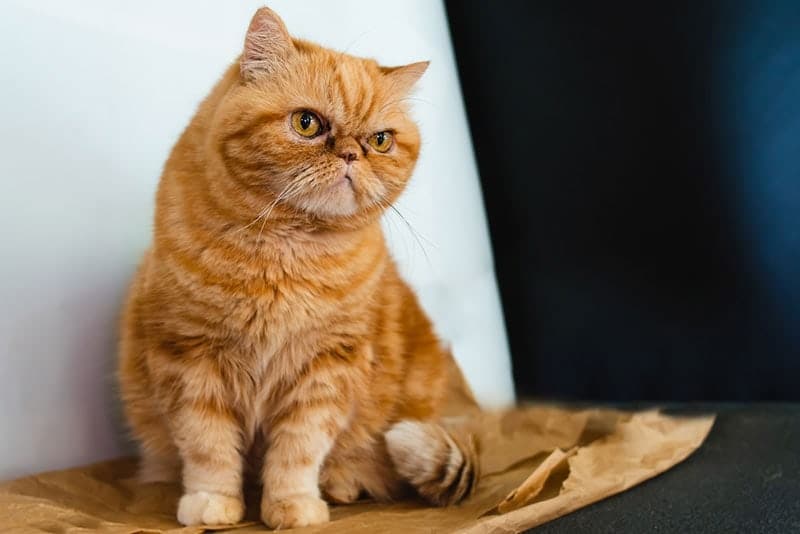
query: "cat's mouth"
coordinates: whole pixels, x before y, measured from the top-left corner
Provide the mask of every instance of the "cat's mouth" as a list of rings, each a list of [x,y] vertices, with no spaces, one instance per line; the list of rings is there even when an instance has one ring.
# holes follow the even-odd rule
[[[334,186],[338,188],[348,186],[346,187],[354,188],[354,184],[353,179],[350,174],[344,173],[334,182]]]

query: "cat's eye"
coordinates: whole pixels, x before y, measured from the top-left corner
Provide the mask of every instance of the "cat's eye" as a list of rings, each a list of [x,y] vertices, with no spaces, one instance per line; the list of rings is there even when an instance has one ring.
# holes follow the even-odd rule
[[[393,134],[389,131],[384,131],[373,134],[368,140],[368,143],[372,148],[378,152],[383,153],[387,152],[393,146]]]
[[[317,136],[322,132],[323,128],[322,122],[316,114],[310,111],[305,110],[294,112],[291,117],[291,124],[295,131],[303,137],[310,138]]]

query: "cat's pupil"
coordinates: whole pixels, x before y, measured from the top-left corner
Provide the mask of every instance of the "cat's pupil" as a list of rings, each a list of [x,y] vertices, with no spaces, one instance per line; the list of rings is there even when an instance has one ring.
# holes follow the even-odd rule
[[[383,145],[385,140],[385,134],[381,132],[377,134],[376,139],[378,145]]]
[[[303,129],[303,130],[307,130],[310,126],[312,121],[312,117],[310,113],[304,112],[301,117],[300,122],[300,124]]]

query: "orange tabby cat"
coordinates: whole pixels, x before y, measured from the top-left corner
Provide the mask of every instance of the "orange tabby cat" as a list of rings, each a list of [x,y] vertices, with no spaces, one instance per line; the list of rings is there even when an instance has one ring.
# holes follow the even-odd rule
[[[460,378],[409,287],[402,281],[387,251],[378,218],[406,186],[419,152],[420,138],[403,102],[428,63],[390,68],[291,38],[278,15],[264,7],[252,19],[239,63],[231,67],[201,106],[168,159],[158,190],[154,240],[133,282],[124,312],[119,375],[126,416],[141,449],[141,478],[146,481],[183,480],[184,493],[176,514],[182,524],[232,524],[242,519],[244,477],[255,469],[263,485],[261,517],[272,528],[286,528],[322,523],[330,518],[323,496],[334,502],[352,502],[363,492],[379,499],[397,498],[410,486],[431,503],[442,505],[459,501],[473,490],[477,476],[476,447],[469,434],[446,430],[439,421],[453,377]]]

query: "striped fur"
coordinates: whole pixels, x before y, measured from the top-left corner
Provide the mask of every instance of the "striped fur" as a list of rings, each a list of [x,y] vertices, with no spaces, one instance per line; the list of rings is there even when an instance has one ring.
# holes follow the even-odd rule
[[[473,435],[464,435],[450,431],[438,423],[414,421],[401,421],[390,428],[386,435],[388,453],[397,472],[415,488],[421,496],[433,504],[443,506],[456,503],[473,493],[479,476],[478,449]]]
[[[400,498],[409,480],[434,504],[452,503],[469,493],[475,477],[474,449],[434,425],[418,426],[402,423],[385,434],[398,421],[437,421],[444,405],[451,361],[409,287],[402,281],[386,249],[378,218],[406,186],[419,152],[419,135],[405,108],[406,93],[424,70],[424,63],[392,69],[291,38],[279,18],[265,7],[254,16],[239,64],[231,66],[201,106],[169,156],[158,190],[153,242],[132,283],[123,313],[119,379],[126,416],[142,452],[141,477],[147,481],[182,479],[185,493],[178,506],[177,518],[184,524],[231,524],[243,518],[243,482],[253,473],[264,483],[261,516],[270,527],[285,528],[321,523],[329,519],[326,501],[351,502],[364,492],[378,499]],[[304,139],[291,129],[290,115],[301,108],[315,111],[330,129],[316,139]],[[385,154],[373,151],[364,141],[376,131],[392,130],[396,144]],[[339,155],[342,146],[359,146],[356,160],[349,162]],[[438,461],[445,470],[440,478],[427,480]],[[429,455],[415,461],[412,440]]]

